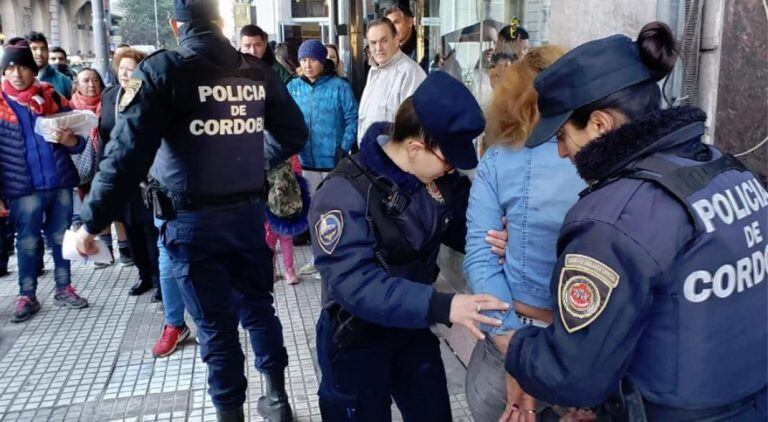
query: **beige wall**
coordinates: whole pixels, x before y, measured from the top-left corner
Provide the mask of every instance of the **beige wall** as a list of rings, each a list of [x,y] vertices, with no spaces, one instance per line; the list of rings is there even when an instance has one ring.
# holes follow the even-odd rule
[[[656,19],[657,0],[550,0],[549,33],[549,42],[571,48],[588,41],[618,33],[623,33],[634,39],[644,24]]]

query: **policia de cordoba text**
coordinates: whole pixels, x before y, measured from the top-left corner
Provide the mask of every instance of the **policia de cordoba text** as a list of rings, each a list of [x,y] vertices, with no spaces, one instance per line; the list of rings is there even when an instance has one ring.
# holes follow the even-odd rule
[[[263,117],[255,118],[213,119],[208,120],[196,119],[190,122],[189,130],[192,135],[199,136],[204,134],[211,135],[239,135],[245,133],[254,133],[263,131],[264,125]],[[242,102],[263,101],[265,97],[265,90],[263,85],[240,85],[236,86],[199,86],[198,91],[200,103],[204,103],[210,99],[220,102],[227,102],[231,103]],[[231,110],[232,116],[245,115],[243,104],[239,106],[232,106]]]

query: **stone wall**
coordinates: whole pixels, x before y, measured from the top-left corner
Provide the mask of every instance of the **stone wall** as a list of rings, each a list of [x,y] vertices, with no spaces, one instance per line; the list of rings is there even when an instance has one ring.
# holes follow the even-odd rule
[[[768,37],[768,23],[763,2],[759,0],[726,0],[724,11],[718,91],[715,131],[715,144],[727,151],[736,154],[749,150],[768,136]],[[750,169],[758,173],[765,184],[768,177],[768,145],[764,145],[754,152],[741,158]]]
[[[600,0],[550,0],[550,12],[548,34],[549,42],[571,48],[588,41],[618,33],[623,33],[634,39],[644,24],[656,19],[657,0],[614,0],[610,1]]]

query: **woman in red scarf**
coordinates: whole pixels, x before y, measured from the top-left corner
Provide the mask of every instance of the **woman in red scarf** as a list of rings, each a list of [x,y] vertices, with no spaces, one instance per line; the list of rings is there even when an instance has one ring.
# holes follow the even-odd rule
[[[93,112],[98,117],[101,112],[101,94],[104,88],[104,83],[100,75],[94,69],[88,68],[84,68],[76,74],[75,84],[70,102],[70,106],[75,110],[85,110]],[[100,147],[98,127],[95,127],[90,134],[88,141],[91,142],[95,150],[98,151]],[[78,192],[81,201],[84,198],[90,188],[90,183],[78,186]]]

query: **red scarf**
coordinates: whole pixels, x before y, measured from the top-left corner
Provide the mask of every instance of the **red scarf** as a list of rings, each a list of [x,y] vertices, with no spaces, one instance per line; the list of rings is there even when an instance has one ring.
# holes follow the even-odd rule
[[[93,112],[98,117],[100,116],[101,108],[101,100],[100,96],[90,97],[85,96],[74,90],[70,103],[73,109],[78,110],[87,110]],[[99,136],[98,127],[95,127],[90,134],[90,139],[95,148],[98,146],[98,138]]]
[[[45,83],[41,83],[37,80],[29,87],[22,91],[15,89],[7,79],[3,79],[2,88],[6,95],[12,100],[20,104],[29,108],[30,112],[36,115],[48,115],[58,113],[59,107],[54,99],[54,95],[55,91],[52,85]],[[65,107],[69,105],[65,98],[60,97],[61,106]]]

